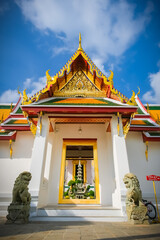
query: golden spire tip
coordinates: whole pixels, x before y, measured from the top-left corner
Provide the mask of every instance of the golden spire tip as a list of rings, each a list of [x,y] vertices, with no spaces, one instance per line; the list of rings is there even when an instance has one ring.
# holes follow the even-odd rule
[[[81,41],[81,33],[79,33],[79,45],[78,50],[82,50]]]

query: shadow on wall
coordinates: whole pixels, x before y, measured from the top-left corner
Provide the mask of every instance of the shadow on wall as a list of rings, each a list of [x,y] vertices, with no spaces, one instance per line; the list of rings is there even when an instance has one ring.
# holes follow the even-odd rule
[[[17,134],[15,142],[12,143],[12,148],[13,152],[12,153],[12,157],[13,159],[18,158],[31,158],[33,145],[34,141],[34,137],[32,133],[30,132],[17,132]],[[10,150],[9,141],[1,141],[0,144],[0,158],[10,158]]]

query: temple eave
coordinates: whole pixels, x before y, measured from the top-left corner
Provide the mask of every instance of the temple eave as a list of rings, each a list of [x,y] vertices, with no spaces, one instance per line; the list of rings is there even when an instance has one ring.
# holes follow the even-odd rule
[[[27,112],[32,115],[41,112],[41,111],[47,113],[78,113],[85,114],[96,113],[94,114],[103,113],[108,113],[113,114],[118,112],[122,114],[123,115],[135,113],[137,111],[137,107],[116,107],[106,106],[108,107],[93,107],[95,106],[90,107],[82,106],[84,107],[76,106],[65,106],[59,107],[61,106],[56,107],[42,106],[21,106],[22,110]]]
[[[28,126],[18,126],[12,125],[8,126],[7,125],[3,126],[3,129],[6,130],[12,130],[25,131],[30,131],[30,127]]]
[[[135,131],[139,132],[148,131],[160,131],[160,127],[155,127],[153,126],[154,127],[150,126],[152,127],[146,126],[142,127],[144,126],[138,126],[134,127],[136,126],[131,126],[130,129],[130,131]]]

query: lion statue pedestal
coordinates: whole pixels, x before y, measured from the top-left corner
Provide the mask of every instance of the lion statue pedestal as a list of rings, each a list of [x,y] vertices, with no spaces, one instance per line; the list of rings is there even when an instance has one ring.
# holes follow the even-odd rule
[[[128,190],[126,196],[126,209],[127,213],[128,221],[133,224],[149,224],[147,213],[147,207],[143,204],[142,199],[142,193],[140,187],[139,182],[137,178],[134,174],[130,173],[129,173],[125,175],[123,180]]]
[[[6,216],[7,220],[6,224],[7,223],[27,223],[29,218],[30,204],[31,200],[31,196],[29,192],[28,191],[28,186],[31,179],[31,173],[27,172],[22,172],[17,178],[14,185],[12,193],[12,202],[8,207],[8,215]]]

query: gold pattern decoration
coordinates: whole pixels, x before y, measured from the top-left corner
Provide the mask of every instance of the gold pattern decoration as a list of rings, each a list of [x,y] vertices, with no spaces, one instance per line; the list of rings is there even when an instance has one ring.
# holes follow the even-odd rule
[[[160,119],[158,114],[157,113],[157,118],[156,123],[160,125]]]
[[[99,97],[104,95],[104,93],[95,86],[86,76],[82,70],[78,70],[80,71],[76,72],[74,76],[59,90],[54,93],[54,96],[70,96],[68,97],[77,96],[83,96],[81,97],[88,96],[99,96]]]
[[[145,142],[146,147],[145,154],[147,162],[148,160],[148,141]]]
[[[119,97],[120,101],[123,103],[128,101],[129,99],[122,94],[116,89],[112,86],[110,86],[110,89],[112,93]]]
[[[153,113],[152,115],[152,111],[149,110],[149,105],[147,102],[147,113],[151,115],[150,116],[156,121],[156,123],[160,125],[160,119],[158,114],[156,114],[156,117]]]
[[[125,139],[128,133],[130,128],[131,122],[133,119],[136,113],[132,113],[134,114],[131,114],[131,116],[129,120],[128,120],[123,128],[123,132]]]
[[[108,85],[110,90],[109,91],[115,95],[119,97],[120,100],[123,104],[123,102],[127,102],[129,99],[122,94],[116,89],[113,87],[114,81],[113,83],[113,78],[114,74],[113,71],[109,70],[111,73],[109,77],[107,79],[107,77],[103,75],[104,83],[104,84]]]
[[[10,154],[10,158],[12,158],[13,149],[12,148],[12,140],[10,138],[9,142]]]
[[[26,93],[26,88],[23,92],[23,96],[22,105],[25,105],[30,104],[34,102],[39,100],[39,96],[43,93],[44,93],[44,89],[41,90],[32,96],[33,97],[28,98],[27,94]],[[20,91],[19,93],[21,94]]]
[[[49,74],[50,69],[46,71],[46,77],[47,81],[46,84],[49,84],[52,80],[52,78]]]
[[[149,105],[147,102],[147,113],[150,114],[151,118],[154,119],[157,124],[160,125],[160,115],[158,114],[153,114],[151,110],[150,112]]]
[[[22,103],[23,105],[27,103],[25,102],[28,102],[28,97],[26,93],[26,89],[24,89],[23,92],[23,98]]]
[[[123,132],[125,139],[129,131],[130,127],[130,122],[128,120],[127,122],[123,128]]]
[[[120,129],[119,123],[120,119],[119,116],[119,112],[117,112],[117,121],[118,119],[117,128],[118,135],[119,137]]]
[[[4,119],[4,114],[1,115],[0,123],[3,123]]]
[[[26,119],[28,116],[28,115],[26,111],[23,111],[23,114]],[[27,118],[27,120],[28,120],[28,119]]]
[[[19,86],[17,90],[19,92],[17,93],[21,96],[19,97],[22,97],[22,94],[19,90]]]
[[[111,88],[112,90],[113,86],[113,74],[114,76],[113,71],[109,70],[111,73],[109,77],[107,79],[107,77],[103,75],[104,80],[104,84],[109,85]],[[102,77],[102,76],[101,75],[101,77]]]
[[[108,81],[109,85],[113,86],[113,78],[114,74],[113,71],[109,70],[111,73],[109,77],[108,76]]]
[[[137,105],[135,98],[137,96],[140,94],[140,89],[138,86],[138,90],[139,90],[137,94],[134,94],[136,93],[132,90],[133,93],[131,97],[127,103],[127,104],[132,105]]]
[[[47,84],[43,89],[33,96],[31,98],[27,99],[25,94],[23,94],[24,99],[23,100],[23,104],[29,104],[33,102],[38,101],[41,95],[46,93],[46,92],[50,90],[51,86],[55,84],[56,83],[58,78],[60,78],[64,76],[64,74],[69,74],[71,70],[71,65],[76,58],[81,54],[81,55],[87,63],[89,66],[89,70],[91,74],[94,74],[94,70],[95,72],[97,77],[103,79],[103,83],[106,85],[108,85],[110,89],[109,91],[118,96],[121,102],[127,102],[130,100],[127,98],[113,87],[113,73],[110,69],[111,75],[107,78],[98,68],[92,61],[84,51],[82,48],[81,41],[82,41],[80,32],[79,34],[79,45],[77,50],[63,67],[54,77],[51,77],[49,74],[49,70],[46,71]],[[106,93],[104,91],[103,94],[99,92],[97,96],[96,94],[95,97],[106,97]],[[55,96],[65,96],[65,94],[57,91]],[[90,92],[88,93],[90,94],[86,94],[85,90],[84,92],[84,96],[92,96],[95,94]],[[73,97],[73,92],[72,95]],[[78,96],[80,95],[79,93]]]
[[[33,135],[35,136],[36,134],[37,127],[32,120],[33,119],[29,119],[28,114],[27,112],[23,111],[24,118],[25,117],[26,117],[30,127],[30,129]]]
[[[30,97],[29,99],[26,93],[26,89],[24,90],[23,91],[23,96],[22,105],[24,105],[32,103],[32,101]]]
[[[87,61],[90,67],[90,70],[93,75],[93,73],[94,69],[96,72],[96,76],[104,79],[104,83],[108,85],[112,85],[107,81],[107,78],[96,66],[88,56],[83,50],[81,44],[81,35],[79,35],[79,50],[76,51],[64,66],[52,79],[49,83],[43,90],[41,93],[42,94],[46,92],[50,89],[50,86],[56,83],[57,79],[63,76],[65,71],[67,75],[69,73],[71,69],[71,65],[74,60],[81,54],[83,58]],[[102,96],[100,97],[104,97],[106,96]],[[60,95],[63,96],[63,95],[64,94]]]
[[[37,126],[32,122],[30,124],[30,129],[34,136],[36,135]]]
[[[83,51],[81,43],[81,33],[79,33],[79,44],[78,51]]]

